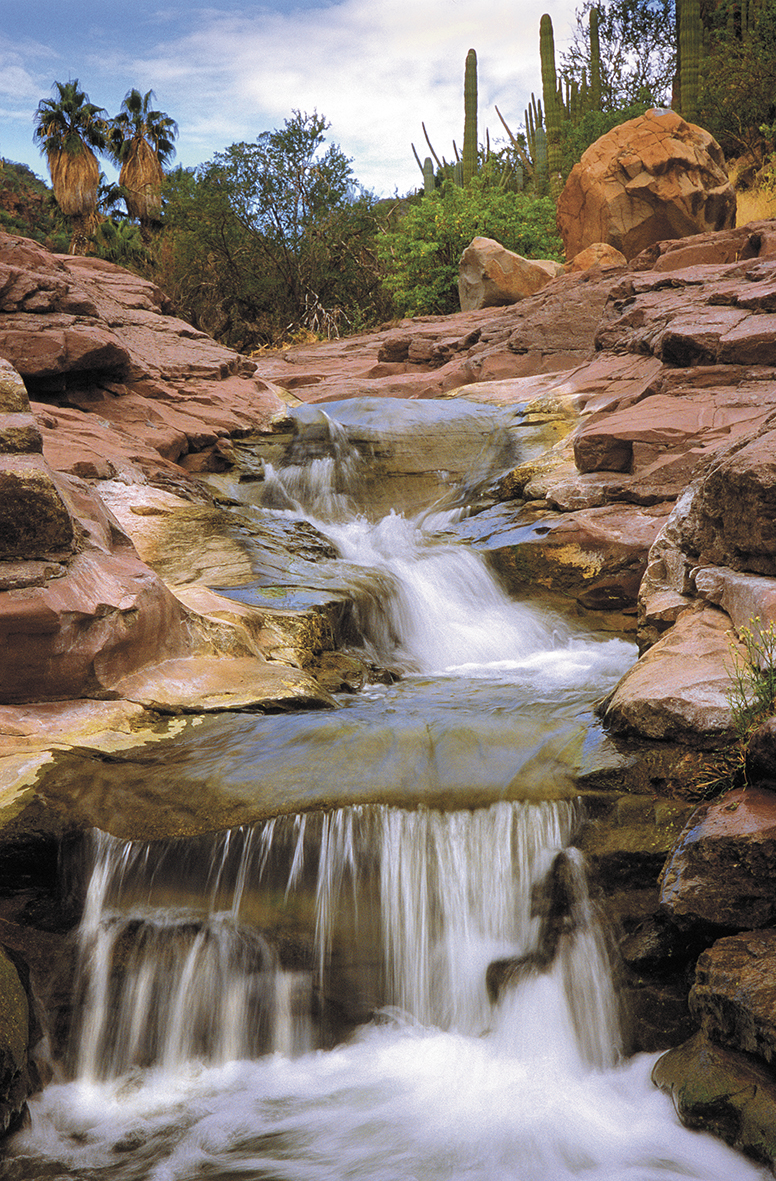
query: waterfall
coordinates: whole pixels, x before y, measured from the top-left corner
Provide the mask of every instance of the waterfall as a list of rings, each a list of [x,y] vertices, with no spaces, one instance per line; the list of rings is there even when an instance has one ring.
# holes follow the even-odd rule
[[[501,432],[494,432],[492,442],[476,460],[476,474],[412,518],[392,510],[376,521],[355,507],[361,482],[362,459],[341,425],[317,407],[312,417],[308,412],[301,433],[282,467],[265,464],[264,506],[310,521],[331,541],[341,556],[341,579],[353,599],[356,624],[362,633],[368,660],[403,675],[432,674],[501,677],[546,675],[563,678],[600,661],[622,661],[629,647],[618,639],[592,642],[588,634],[582,640],[569,623],[553,613],[509,598],[475,549],[452,539],[448,529],[470,509],[462,489],[474,496],[485,481],[485,472],[492,477],[506,457]]]
[[[486,990],[487,965],[503,956],[525,957],[541,930],[532,899],[557,852],[567,844],[576,822],[576,808],[566,801],[539,805],[500,803],[475,811],[404,810],[377,805],[280,818],[222,835],[211,843],[206,881],[198,894],[192,854],[173,843],[161,847],[121,841],[98,832],[93,839],[93,865],[78,939],[80,1018],[76,1027],[75,1074],[87,1080],[118,1076],[133,1067],[157,1063],[171,1070],[191,1061],[225,1062],[275,1051],[297,1054],[322,1041],[311,1016],[333,991],[331,959],[349,957],[350,985],[370,997],[370,1008],[418,1025],[476,1035],[492,1028],[495,1010]],[[559,961],[558,972],[579,981],[591,977],[591,991],[612,993],[603,941],[589,934],[597,928],[580,870],[573,904],[577,909],[564,957],[574,956],[574,967]],[[597,1008],[568,988],[567,1017],[576,1056],[602,1066],[618,1049],[611,1004]],[[307,971],[285,965],[283,943],[251,923],[251,913],[269,913],[282,889],[285,908],[309,914]]]
[[[413,519],[391,511],[377,521],[355,511],[364,464],[339,425],[318,409],[310,411],[283,468],[265,465],[264,510],[315,523],[341,554],[329,586],[349,587],[367,659],[406,678],[395,685],[374,685],[328,714],[222,718],[199,728],[217,739],[162,769],[196,792],[204,782],[258,802],[269,789],[287,814],[211,836],[144,844],[92,833],[82,918],[77,934],[77,982],[68,1077],[31,1099],[31,1126],[14,1136],[6,1162],[9,1181],[65,1177],[78,1181],[183,1181],[251,1177],[285,1181],[640,1181],[748,1181],[763,1174],[717,1141],[687,1132],[649,1080],[651,1057],[624,1062],[607,939],[574,839],[583,815],[576,801],[545,798],[568,792],[575,742],[589,724],[590,704],[632,661],[632,646],[592,636],[542,609],[508,600],[478,555],[447,532],[466,505],[455,495]],[[483,456],[482,480],[494,465]]]

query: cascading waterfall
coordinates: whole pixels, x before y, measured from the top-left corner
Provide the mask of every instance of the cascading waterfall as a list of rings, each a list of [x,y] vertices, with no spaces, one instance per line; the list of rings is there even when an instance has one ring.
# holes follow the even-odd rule
[[[605,944],[578,855],[568,846],[580,814],[570,802],[531,804],[501,802],[486,809],[444,812],[371,806],[279,818],[208,841],[142,845],[95,834],[91,877],[79,936],[84,980],[76,1076],[32,1100],[32,1126],[14,1138],[6,1165],[10,1181],[110,1176],[112,1181],[189,1181],[194,1177],[326,1181],[344,1177],[373,1181],[569,1181],[583,1176],[588,1181],[743,1181],[763,1174],[718,1142],[680,1128],[666,1099],[649,1085],[650,1057],[621,1064],[616,1006]],[[330,1049],[319,1020],[344,984],[366,994],[373,1016]],[[560,933],[545,956],[548,913],[559,864],[564,880]],[[506,973],[496,999],[485,986],[494,964]],[[300,926],[292,954],[282,913],[284,906]],[[290,966],[307,935],[303,969]]]
[[[468,546],[456,543],[444,532],[469,509],[460,496],[444,497],[442,502],[410,519],[393,511],[376,521],[354,510],[353,500],[359,485],[360,458],[340,424],[318,409],[313,440],[303,451],[298,445],[283,468],[265,467],[265,504],[310,521],[331,540],[341,554],[368,655],[375,664],[406,674],[428,673],[483,676],[506,675],[525,669],[531,674],[590,660],[591,651],[622,654],[626,646],[619,640],[580,644],[568,623],[531,605],[510,601],[478,554]]]
[[[311,1016],[332,990],[329,968],[333,953],[354,958],[355,986],[370,996],[372,1009],[389,1009],[402,1020],[474,1036],[490,1028],[494,1015],[485,984],[488,964],[501,956],[525,956],[539,930],[530,899],[556,852],[569,841],[576,808],[567,802],[532,805],[505,802],[475,811],[404,810],[380,806],[345,808],[308,816],[283,817],[222,835],[210,850],[206,887],[197,898],[196,875],[175,860],[181,853],[175,844],[155,848],[95,833],[92,870],[79,935],[80,1012],[73,1056],[76,1077],[89,1080],[118,1077],[132,1067],[159,1064],[171,1071],[193,1061],[226,1062],[270,1052],[299,1053],[322,1041]],[[581,872],[575,890],[576,919],[561,960],[579,943],[573,972],[578,984],[565,1007],[579,1055],[602,1065],[617,1049],[615,1007],[585,1004],[585,979],[591,996],[611,989],[604,946],[589,935],[596,927]],[[285,904],[312,912],[307,972],[282,964],[283,949],[242,915],[282,890]],[[289,1017],[290,998],[296,997],[296,1017]]]
[[[581,814],[576,802],[547,800],[548,759],[568,742],[556,699],[567,697],[572,718],[630,663],[631,646],[586,635],[533,607],[508,601],[475,553],[443,535],[460,507],[409,520],[393,512],[377,522],[353,514],[360,462],[341,428],[317,413],[313,440],[301,440],[280,472],[266,465],[265,506],[311,520],[339,549],[370,660],[416,681],[417,693],[374,687],[337,716],[256,720],[255,744],[233,753],[259,782],[270,775],[315,776],[318,758],[360,791],[346,798],[391,799],[399,775],[407,808],[361,803],[286,815],[210,837],[145,844],[94,833],[78,946],[78,977],[69,1074],[31,1101],[32,1125],[14,1137],[4,1164],[9,1181],[172,1181],[253,1179],[296,1181],[744,1181],[764,1174],[720,1143],[681,1128],[667,1099],[649,1084],[650,1056],[624,1061],[607,944],[573,839]],[[361,716],[383,708],[380,764],[362,765]],[[539,786],[526,803],[514,798],[530,774]],[[454,806],[464,789],[489,806]],[[220,752],[207,776],[227,772]],[[548,740],[538,721],[542,707],[551,727]],[[424,806],[436,791],[447,810]],[[241,719],[242,743],[255,740]],[[420,729],[429,752],[418,758]]]

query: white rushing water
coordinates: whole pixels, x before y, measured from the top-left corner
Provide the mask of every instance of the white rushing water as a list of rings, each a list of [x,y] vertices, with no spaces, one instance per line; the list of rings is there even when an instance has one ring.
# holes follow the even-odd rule
[[[632,659],[632,646],[618,639],[603,640],[532,604],[516,602],[507,596],[477,552],[444,534],[468,507],[459,495],[449,497],[456,507],[433,506],[413,518],[391,511],[376,522],[356,508],[361,460],[340,425],[319,410],[316,417],[327,424],[328,446],[322,455],[320,439],[313,453],[294,454],[294,461],[278,470],[266,464],[265,499],[280,511],[309,520],[335,545],[345,566],[345,581],[354,595],[357,622],[363,632],[368,656],[379,665],[402,673],[515,678],[551,677],[561,684],[614,664],[623,672]]]
[[[10,1181],[238,1181],[687,1181],[744,1181],[764,1174],[715,1140],[682,1129],[668,1100],[650,1084],[651,1056],[625,1061],[605,934],[586,890],[584,868],[571,843],[580,817],[576,803],[527,803],[503,798],[487,807],[444,810],[363,805],[285,816],[205,839],[144,845],[95,834],[78,947],[78,981],[70,1063],[31,1105],[31,1125],[13,1138],[3,1166]],[[591,699],[630,663],[633,646],[616,639],[600,640],[534,607],[509,601],[474,552],[441,536],[454,510],[410,521],[394,513],[374,523],[352,511],[358,458],[333,424],[327,454],[299,458],[281,473],[267,471],[267,491],[279,511],[311,518],[342,554],[370,659],[413,678],[435,710],[444,694],[461,717],[483,715],[480,729],[447,730],[437,716],[433,746],[436,783],[458,783],[440,770],[467,747],[519,741],[531,752],[532,709],[572,689]],[[286,766],[297,748],[306,767],[332,754],[324,715],[315,715],[311,743],[277,740]],[[364,695],[367,706],[391,712],[401,696],[379,685]],[[495,797],[512,790],[511,772],[498,770]],[[431,787],[423,780],[409,785],[420,804]],[[341,728],[331,740],[349,750]],[[272,776],[271,759],[256,774]]]
[[[479,1181],[561,1181],[581,1177],[598,1181],[737,1181],[761,1174],[717,1141],[681,1129],[668,1102],[648,1081],[652,1057],[621,1063],[617,1011],[605,943],[575,855],[562,853],[576,825],[576,806],[565,802],[535,805],[505,802],[475,811],[407,811],[378,806],[283,818],[223,835],[188,859],[184,845],[133,845],[96,833],[91,878],[79,939],[85,978],[75,1080],[50,1086],[32,1102],[32,1126],[12,1140],[8,1177],[175,1181],[196,1178],[272,1178],[276,1181],[415,1181],[419,1178]],[[334,1048],[311,1048],[321,1037],[321,1012],[343,985],[369,993],[375,1015]],[[568,862],[563,934],[544,969],[520,968],[541,945],[548,883],[559,854]],[[266,906],[304,918],[312,945],[302,970],[284,965],[283,945],[250,923]],[[505,959],[517,967],[498,1000],[489,999],[485,984],[487,965]],[[124,937],[132,930],[134,950],[128,957]]]

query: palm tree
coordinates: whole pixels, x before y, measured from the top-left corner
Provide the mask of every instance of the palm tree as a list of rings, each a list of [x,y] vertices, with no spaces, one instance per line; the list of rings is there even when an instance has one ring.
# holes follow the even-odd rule
[[[83,253],[94,222],[100,173],[98,162],[92,149],[105,150],[107,123],[105,110],[91,103],[86,93],[80,89],[76,79],[66,83],[54,82],[55,97],[41,100],[36,111],[34,136],[46,156],[55,197],[63,214],[71,219],[73,230],[69,253]]]
[[[163,166],[175,155],[174,141],[178,134],[177,122],[163,112],[150,109],[150,103],[156,97],[152,90],[143,95],[136,89],[131,89],[124,98],[120,112],[112,122],[109,135],[109,150],[121,167],[119,182],[123,189],[128,213],[139,221],[144,241],[148,237],[150,226],[161,221],[161,191],[164,178]]]

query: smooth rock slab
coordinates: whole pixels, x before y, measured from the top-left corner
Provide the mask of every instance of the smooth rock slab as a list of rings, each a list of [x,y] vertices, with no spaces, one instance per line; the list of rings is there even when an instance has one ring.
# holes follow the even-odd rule
[[[336,705],[332,697],[311,677],[297,669],[249,658],[205,657],[175,658],[133,673],[114,684],[114,691],[120,696],[164,713],[210,712],[226,710],[299,708],[303,706],[323,708]]]
[[[606,704],[603,721],[614,733],[663,740],[672,740],[695,746],[714,746],[732,734],[732,715],[728,695],[732,662],[729,616],[714,608],[705,606],[698,610],[685,611],[677,621],[620,681]]]
[[[691,818],[668,859],[661,876],[660,906],[675,922],[692,925],[697,923],[732,929],[765,927],[776,921],[776,793],[754,787],[732,792],[698,809]]]

